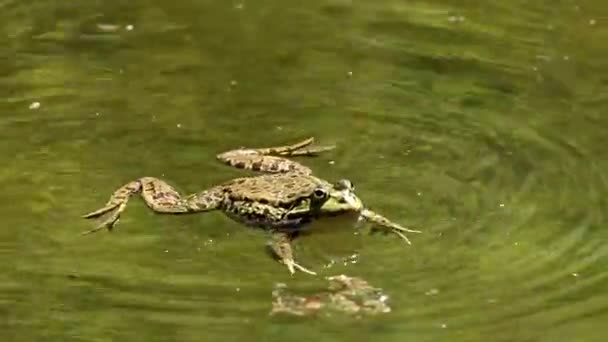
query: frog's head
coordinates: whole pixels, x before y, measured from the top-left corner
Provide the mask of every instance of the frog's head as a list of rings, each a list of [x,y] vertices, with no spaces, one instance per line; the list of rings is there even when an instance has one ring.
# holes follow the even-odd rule
[[[320,184],[316,187],[306,196],[305,200],[299,202],[297,206],[291,209],[289,215],[300,216],[308,215],[316,217],[323,216],[335,216],[343,214],[357,214],[363,210],[363,203],[357,196],[354,191],[354,187],[353,182],[343,179],[333,184],[327,183]]]

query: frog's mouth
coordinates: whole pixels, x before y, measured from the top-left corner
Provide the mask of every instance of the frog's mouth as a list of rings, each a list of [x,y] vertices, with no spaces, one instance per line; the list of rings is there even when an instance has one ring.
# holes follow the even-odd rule
[[[342,190],[342,195],[343,201],[351,207],[350,211],[355,211],[360,212],[363,208],[363,204],[361,200],[351,191],[347,190]]]

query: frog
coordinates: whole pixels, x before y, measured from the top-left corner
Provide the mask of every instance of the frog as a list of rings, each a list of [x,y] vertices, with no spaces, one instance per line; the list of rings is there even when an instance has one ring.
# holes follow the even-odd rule
[[[335,145],[316,146],[313,136],[298,142],[280,146],[257,148],[242,147],[217,154],[217,160],[234,168],[251,171],[258,174],[232,179],[194,194],[182,195],[165,180],[154,177],[142,177],[127,183],[115,190],[103,207],[82,216],[87,219],[98,219],[103,220],[97,226],[81,233],[86,235],[103,230],[112,231],[117,224],[131,197],[139,194],[149,208],[159,214],[188,214],[221,211],[229,218],[245,226],[259,229],[269,233],[268,246],[278,261],[285,265],[292,276],[297,271],[317,275],[314,271],[296,262],[292,245],[295,239],[313,223],[325,218],[345,216],[355,217],[357,222],[364,221],[372,224],[372,229],[394,234],[411,246],[407,233],[420,233],[421,231],[404,227],[369,209],[356,194],[353,182],[345,178],[331,182],[315,176],[310,168],[291,158],[298,157],[311,157],[335,149]]]

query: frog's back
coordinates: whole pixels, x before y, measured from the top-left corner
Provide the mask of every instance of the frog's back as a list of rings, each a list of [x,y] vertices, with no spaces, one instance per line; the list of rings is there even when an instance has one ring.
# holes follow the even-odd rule
[[[233,201],[238,201],[243,200],[271,204],[289,204],[296,200],[313,192],[316,188],[325,183],[325,182],[313,176],[289,173],[285,174],[268,174],[252,177],[237,178],[229,181],[223,184],[224,189]]]

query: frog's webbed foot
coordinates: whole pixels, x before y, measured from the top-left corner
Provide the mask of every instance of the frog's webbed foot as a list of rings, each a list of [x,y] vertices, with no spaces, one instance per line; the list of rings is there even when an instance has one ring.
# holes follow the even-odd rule
[[[299,270],[305,273],[307,273],[313,275],[317,275],[317,273],[306,268],[302,266],[297,263],[292,259],[283,259],[282,261],[287,267],[290,273],[293,274],[295,273],[295,269]]]
[[[119,222],[121,212],[124,210],[125,205],[122,205],[112,213],[112,215],[105,220],[94,228],[87,231],[81,233],[81,235],[86,235],[97,232],[98,231],[104,229],[108,229],[106,230],[111,231],[115,225]],[[86,218],[91,218],[96,216],[83,216]]]
[[[311,137],[295,144],[286,146],[272,148],[262,149],[270,152],[267,154],[274,154],[282,156],[312,156],[317,154],[335,149],[335,145],[319,146],[309,146],[314,142],[314,138]]]
[[[104,207],[86,214],[82,217],[88,219],[97,218],[111,212],[111,215],[101,223],[94,228],[90,230],[83,232],[82,235],[91,234],[103,229],[112,230],[115,225],[119,222],[120,215],[124,210],[130,196],[141,191],[142,185],[140,181],[133,181],[123,186],[114,192],[110,199]]]
[[[364,209],[361,213],[361,217],[366,220],[376,225],[379,229],[396,234],[407,243],[411,245],[411,242],[405,234],[406,233],[421,233],[421,231],[409,229],[399,225],[391,221],[383,216],[372,211],[368,209]]]
[[[311,170],[304,165],[288,159],[285,157],[300,156],[312,156],[316,154],[334,149],[336,146],[309,146],[315,141],[312,137],[291,145],[263,148],[241,148],[225,152],[217,155],[219,160],[231,166],[242,169],[274,173],[289,172],[297,172],[305,174],[310,174]]]
[[[295,273],[296,269],[302,272],[307,273],[312,275],[316,275],[316,272],[310,270],[296,263],[293,257],[293,252],[291,247],[291,243],[292,237],[290,234],[281,232],[274,232],[271,239],[270,246],[272,250],[282,263],[285,264],[291,274]]]

